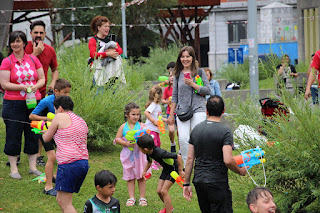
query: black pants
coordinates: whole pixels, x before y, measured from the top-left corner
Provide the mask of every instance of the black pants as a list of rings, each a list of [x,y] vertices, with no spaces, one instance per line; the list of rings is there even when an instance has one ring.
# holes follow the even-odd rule
[[[202,213],[231,213],[233,212],[232,205],[232,193],[229,187],[228,183],[194,183],[198,198],[198,202]]]

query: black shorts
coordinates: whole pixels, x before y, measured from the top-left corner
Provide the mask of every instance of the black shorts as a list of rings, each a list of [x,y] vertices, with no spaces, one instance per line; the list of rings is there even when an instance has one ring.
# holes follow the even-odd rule
[[[42,135],[39,135],[39,139],[40,139],[44,148],[46,152],[53,150],[55,150],[56,145],[53,139],[52,140],[48,142],[44,142],[43,137],[42,139]]]
[[[174,183],[175,182],[174,178],[172,178],[170,174],[172,171],[173,170],[163,170],[161,174],[159,179],[164,180],[168,180]]]

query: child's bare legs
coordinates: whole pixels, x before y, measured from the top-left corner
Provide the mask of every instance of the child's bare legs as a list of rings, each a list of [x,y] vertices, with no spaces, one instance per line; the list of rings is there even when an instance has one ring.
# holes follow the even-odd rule
[[[130,200],[131,198],[134,199],[135,199],[135,195],[134,197],[135,191],[135,179],[127,181],[127,187]],[[127,203],[127,206],[133,206],[133,203],[132,205]]]
[[[48,159],[46,164],[45,167],[46,181],[45,190],[48,191],[53,188],[53,184],[52,182],[54,166],[56,158],[55,150],[51,150],[46,152],[47,154]]]
[[[172,213],[172,206],[171,199],[169,194],[169,190],[170,188],[173,184],[174,183],[168,180],[159,180],[157,191],[158,194],[160,198],[164,203],[166,210],[167,213]]]
[[[63,213],[77,213],[76,209],[73,207],[72,203],[72,199],[73,193],[71,193],[63,191],[59,191],[58,190],[56,199]]]
[[[140,198],[145,198],[146,186],[146,180],[144,178],[142,178],[136,181],[138,181],[139,192],[140,194]]]
[[[169,136],[171,143],[171,152],[176,152],[176,145],[174,140],[175,138],[175,126],[174,124],[172,125],[168,125],[169,132]]]

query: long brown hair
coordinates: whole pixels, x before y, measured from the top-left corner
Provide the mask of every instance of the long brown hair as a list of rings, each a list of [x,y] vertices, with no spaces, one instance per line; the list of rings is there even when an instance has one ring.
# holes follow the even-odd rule
[[[145,106],[146,109],[152,102],[158,103],[157,104],[161,102],[162,94],[162,88],[159,86],[155,86],[151,88],[149,92],[149,98]]]
[[[183,66],[180,59],[182,56],[183,52],[187,51],[192,58],[191,71],[191,75],[194,76],[196,75],[198,68],[198,63],[196,61],[196,57],[194,49],[192,46],[184,46],[186,47],[182,47],[178,55],[178,56],[174,70],[174,73],[175,77],[179,77],[180,72],[182,71],[184,67]]]

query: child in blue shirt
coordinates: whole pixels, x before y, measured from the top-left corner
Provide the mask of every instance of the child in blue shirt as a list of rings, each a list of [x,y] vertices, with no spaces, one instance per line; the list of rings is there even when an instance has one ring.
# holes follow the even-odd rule
[[[48,120],[47,115],[43,116],[44,112],[48,112],[55,113],[55,111],[53,103],[56,97],[63,95],[69,96],[70,91],[71,89],[71,85],[69,81],[65,79],[59,79],[55,82],[54,89],[54,94],[48,96],[41,100],[34,110],[32,112],[29,117],[30,120],[34,120],[38,121],[43,120]],[[45,150],[47,154],[48,159],[46,165],[45,163],[46,184],[44,189],[44,193],[48,195],[56,196],[57,193],[53,186],[53,181],[52,183],[53,176],[54,164],[56,160],[55,151],[55,145],[53,140],[49,142],[45,143],[44,142],[41,136],[39,139]],[[43,148],[39,146],[39,150]]]

